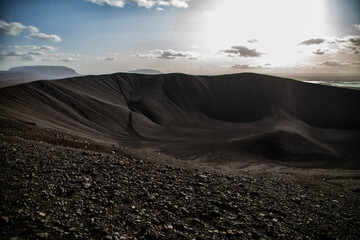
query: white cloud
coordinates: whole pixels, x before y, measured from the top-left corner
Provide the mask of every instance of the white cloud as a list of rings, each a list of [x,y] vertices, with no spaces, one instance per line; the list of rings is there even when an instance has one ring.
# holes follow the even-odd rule
[[[0,32],[3,33],[14,36],[18,36],[21,32],[27,29],[28,28],[20,23],[16,22],[14,22],[8,23],[3,20],[0,20]]]
[[[23,51],[27,50],[38,51],[44,51],[42,50],[49,51],[55,51],[56,49],[56,48],[51,46],[45,45],[40,46],[32,45],[11,45],[13,46],[9,46],[9,48]]]
[[[260,69],[263,67],[259,65],[258,66],[245,64],[236,64],[231,66],[230,67],[230,68],[239,69]]]
[[[360,24],[356,24],[354,25],[359,31],[360,29]]]
[[[80,61],[76,58],[70,57],[67,57],[59,59],[59,61],[69,62],[73,62]]]
[[[41,33],[39,29],[37,27],[31,26],[25,26],[20,23],[16,22],[12,22],[8,23],[3,20],[0,20],[0,32],[8,35],[17,36],[21,33],[28,30],[29,34],[24,37],[29,38],[34,38],[56,42],[60,42],[61,38],[58,36],[54,34],[49,34]]]
[[[33,37],[39,39],[52,41],[55,42],[60,42],[61,40],[62,39],[58,36],[53,34],[50,34],[50,35],[38,32],[34,32],[36,33],[32,33],[28,36]]]
[[[184,51],[178,51],[170,49],[164,50],[156,49],[152,51],[150,51],[150,54],[139,54],[133,55],[140,58],[151,58],[166,59],[170,60],[182,58],[182,59],[193,60],[198,60],[199,58],[196,53],[192,52]]]
[[[40,61],[61,61],[70,62],[79,61],[80,55],[76,54],[66,53],[59,53],[55,52],[57,49],[51,46],[45,45],[41,46],[31,45],[10,45],[4,50],[0,51],[0,60],[11,61],[11,60]]]
[[[191,0],[86,0],[84,1],[95,3],[99,5],[103,5],[106,4],[114,7],[118,7],[122,8],[123,7],[128,3],[136,3],[138,6],[148,8],[152,8],[153,6],[157,6],[159,7],[156,9],[162,11],[162,8],[158,6],[160,6],[171,6],[181,8],[187,8],[188,6],[187,2]]]

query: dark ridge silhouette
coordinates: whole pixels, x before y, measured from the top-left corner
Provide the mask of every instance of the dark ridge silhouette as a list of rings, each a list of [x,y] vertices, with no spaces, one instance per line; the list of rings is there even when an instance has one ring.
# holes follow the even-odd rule
[[[233,164],[238,167],[250,167],[257,164],[277,164],[300,167],[343,167],[356,168],[360,165],[357,160],[360,155],[358,148],[360,141],[360,91],[306,83],[289,79],[251,73],[217,76],[194,76],[182,74],[147,75],[122,73],[108,75],[86,76],[53,81],[41,81],[0,89],[0,111],[3,116],[35,123],[40,126],[49,127],[101,141],[147,148],[197,162],[209,162],[213,164]]]

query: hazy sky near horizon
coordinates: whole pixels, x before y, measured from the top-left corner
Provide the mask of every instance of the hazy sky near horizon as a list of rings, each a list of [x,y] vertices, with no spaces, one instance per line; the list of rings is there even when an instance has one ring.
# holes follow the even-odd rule
[[[62,65],[70,67],[83,74],[100,74],[146,68],[159,70],[163,72],[183,72],[193,74],[219,74],[239,72],[285,73],[345,73],[360,74],[360,1],[356,0],[60,0],[0,0],[0,70],[6,70],[11,67],[22,65]]]

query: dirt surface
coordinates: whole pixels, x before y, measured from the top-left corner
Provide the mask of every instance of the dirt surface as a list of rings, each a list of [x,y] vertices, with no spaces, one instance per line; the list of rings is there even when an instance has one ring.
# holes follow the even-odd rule
[[[7,239],[263,239],[357,239],[360,234],[360,171],[332,170],[271,169],[260,171],[245,171],[226,169],[215,169],[208,166],[189,163],[157,153],[105,144],[53,130],[42,128],[30,123],[1,118],[0,123],[0,172],[0,197],[1,209],[0,239]]]

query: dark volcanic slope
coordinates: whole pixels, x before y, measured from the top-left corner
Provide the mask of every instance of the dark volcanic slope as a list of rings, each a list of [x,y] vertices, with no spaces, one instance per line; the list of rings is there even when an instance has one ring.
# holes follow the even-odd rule
[[[358,167],[360,135],[360,91],[311,84],[293,80],[249,73],[223,76],[192,76],[180,74],[145,75],[120,73],[110,75],[78,77],[57,81],[40,81],[8,88],[0,89],[0,110],[2,115],[58,129],[103,141],[150,148],[189,160],[219,164],[230,163],[240,167],[250,167],[254,165],[265,164],[269,166],[281,165],[308,167]]]

